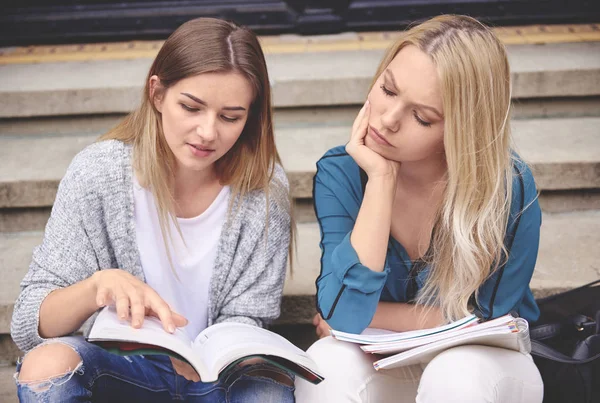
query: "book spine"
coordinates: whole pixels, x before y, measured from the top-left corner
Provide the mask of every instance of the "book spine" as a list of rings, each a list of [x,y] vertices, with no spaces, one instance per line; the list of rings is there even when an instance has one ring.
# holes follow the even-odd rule
[[[519,330],[518,336],[519,344],[519,348],[522,353],[527,354],[531,353],[531,343],[529,331],[529,327],[528,323],[525,319],[521,318],[516,318],[515,321],[517,326]]]

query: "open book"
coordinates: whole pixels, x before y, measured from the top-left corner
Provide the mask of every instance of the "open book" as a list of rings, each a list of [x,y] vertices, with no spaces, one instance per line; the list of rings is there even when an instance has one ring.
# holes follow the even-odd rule
[[[353,334],[332,330],[331,335],[339,340],[360,344],[363,351],[370,353],[388,355],[372,364],[376,370],[428,362],[441,352],[449,348],[469,344],[473,344],[504,348],[521,352],[525,354],[530,353],[531,347],[527,320],[507,315],[489,321],[481,322],[476,316],[472,315],[455,322],[435,328],[397,333],[376,329],[368,329],[361,334]]]
[[[215,382],[221,375],[225,375],[238,364],[246,360],[258,358],[295,374],[314,384],[321,382],[324,378],[319,374],[315,363],[306,353],[278,334],[255,326],[239,323],[221,323],[206,328],[192,341],[183,330],[178,329],[172,334],[165,331],[158,319],[147,316],[141,329],[134,329],[129,322],[120,321],[114,307],[106,307],[98,315],[87,338],[89,342],[98,344],[112,352],[123,355],[140,354],[167,354],[190,364],[198,373],[203,382]]]

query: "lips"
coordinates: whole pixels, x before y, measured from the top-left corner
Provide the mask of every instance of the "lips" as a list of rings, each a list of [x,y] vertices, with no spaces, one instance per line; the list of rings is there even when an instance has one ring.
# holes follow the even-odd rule
[[[200,151],[207,152],[211,152],[216,150],[209,148],[203,146],[190,143],[187,144],[189,145],[196,149]]]
[[[378,131],[371,126],[369,126],[368,134],[370,135],[370,136],[375,142],[379,144],[388,146],[392,146]]]
[[[187,143],[187,144],[192,155],[198,158],[205,158],[213,155],[215,151],[216,150],[196,144]]]

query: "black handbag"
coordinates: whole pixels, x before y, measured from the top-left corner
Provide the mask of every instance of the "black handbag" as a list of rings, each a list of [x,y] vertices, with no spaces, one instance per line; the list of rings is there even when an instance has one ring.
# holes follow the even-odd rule
[[[541,314],[539,320],[531,326],[530,332],[533,358],[541,374],[544,384],[544,403],[600,403],[600,279],[584,286],[537,301]]]

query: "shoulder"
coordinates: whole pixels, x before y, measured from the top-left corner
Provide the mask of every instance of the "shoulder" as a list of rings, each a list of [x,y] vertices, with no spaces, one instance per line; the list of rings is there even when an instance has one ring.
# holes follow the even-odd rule
[[[106,140],[97,142],[85,148],[74,157],[63,179],[63,181],[87,188],[97,188],[109,184],[113,185],[124,179],[128,167],[131,167],[131,146],[117,140]]]
[[[513,194],[511,206],[511,211],[514,213],[520,212],[524,210],[534,202],[537,202],[538,193],[533,174],[531,169],[517,154],[513,154],[513,171],[512,192]]]
[[[287,176],[284,169],[280,164],[276,164],[274,168],[273,176],[271,179],[269,186],[269,210],[280,216],[282,216],[285,221],[289,220],[291,212],[291,199],[289,183]]]
[[[289,182],[287,176],[283,167],[279,164],[275,164],[272,177],[269,186],[271,191],[279,193],[285,193],[286,197],[289,192]]]
[[[124,166],[130,166],[131,150],[131,146],[117,140],[107,140],[94,143],[85,148],[74,157],[67,171],[67,175],[72,178],[91,183],[95,181],[105,179],[105,180],[116,179],[116,176],[122,173]]]
[[[517,225],[522,222],[529,224],[538,229],[541,224],[542,216],[541,208],[539,204],[538,193],[531,168],[517,155],[513,154],[513,169],[512,198],[510,208],[510,217],[509,226]]]
[[[344,145],[333,148],[329,150],[321,157],[317,163],[317,171],[323,173],[330,173],[334,174],[338,171],[358,170],[358,166],[350,155],[346,151]]]
[[[243,214],[242,212],[243,221],[264,221],[268,210],[269,221],[276,220],[290,221],[291,207],[289,187],[289,182],[284,169],[280,164],[275,164],[269,186],[268,190],[264,189],[258,189],[247,193],[244,197],[242,206]]]
[[[333,183],[345,182],[349,178],[348,175],[352,177],[359,175],[359,167],[350,155],[345,150],[345,146],[338,146],[329,150],[321,157],[317,163],[317,170],[315,180],[326,185]]]
[[[315,200],[319,197],[320,189],[327,188],[338,197],[344,198],[346,196],[356,199],[362,199],[362,191],[360,175],[360,169],[354,160],[345,150],[345,146],[338,146],[327,151],[317,163],[317,171],[314,180],[314,192]]]

